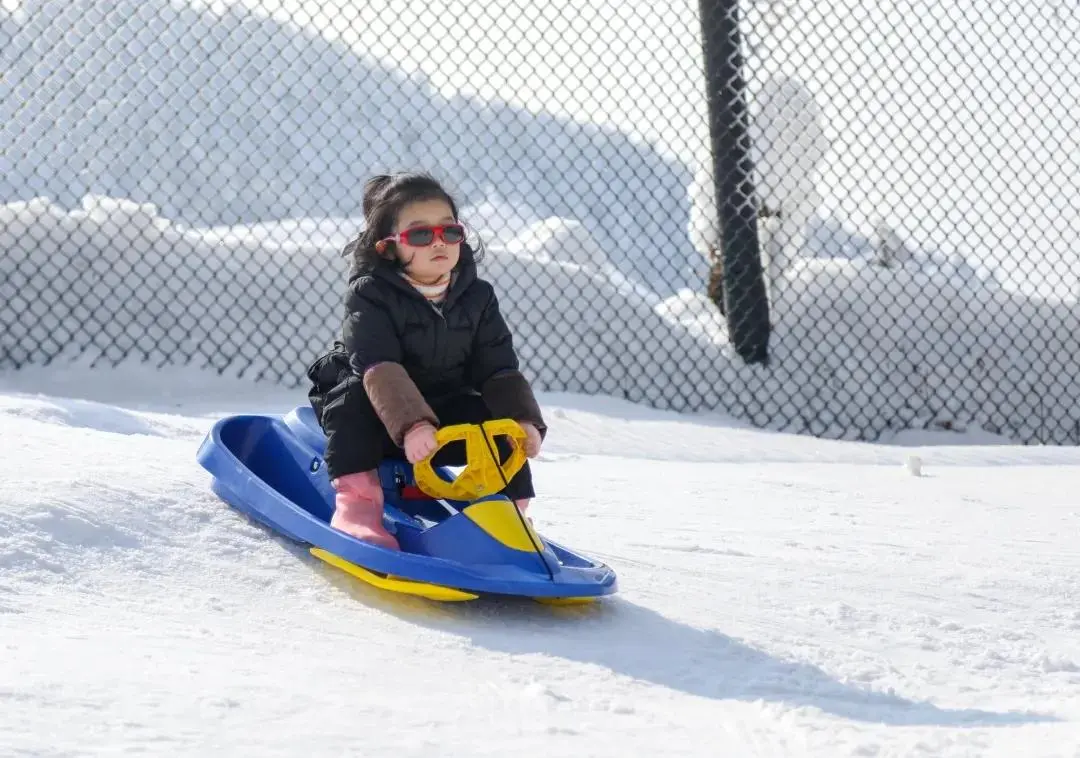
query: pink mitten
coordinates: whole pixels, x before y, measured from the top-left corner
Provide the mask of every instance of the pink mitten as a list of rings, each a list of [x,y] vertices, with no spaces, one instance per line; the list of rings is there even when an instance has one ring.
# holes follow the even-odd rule
[[[436,451],[438,444],[436,440],[436,428],[428,422],[420,422],[409,429],[404,438],[404,448],[408,462],[414,464],[426,458]]]

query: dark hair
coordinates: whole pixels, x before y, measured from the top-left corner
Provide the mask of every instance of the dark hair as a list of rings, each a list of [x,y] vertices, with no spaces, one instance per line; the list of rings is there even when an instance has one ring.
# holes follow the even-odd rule
[[[460,220],[456,202],[437,180],[429,174],[421,172],[406,172],[402,173],[377,175],[367,181],[364,188],[363,205],[365,228],[358,238],[350,242],[342,252],[351,258],[349,278],[373,271],[378,266],[402,267],[391,249],[380,255],[375,246],[378,241],[392,235],[396,219],[403,208],[410,203],[431,200],[444,200],[450,207],[454,218]],[[482,245],[479,252],[463,241],[461,248],[461,262],[470,261],[478,262],[482,256]]]

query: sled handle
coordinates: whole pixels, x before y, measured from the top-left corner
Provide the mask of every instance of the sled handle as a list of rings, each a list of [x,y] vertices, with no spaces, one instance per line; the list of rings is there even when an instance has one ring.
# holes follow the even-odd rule
[[[458,424],[439,428],[436,433],[437,448],[433,453],[413,466],[414,477],[419,488],[432,497],[454,500],[469,501],[493,494],[503,489],[507,482],[524,466],[526,433],[514,419],[504,418],[476,424]],[[452,482],[447,481],[434,472],[431,459],[448,442],[464,440],[466,449],[466,466]],[[500,466],[495,436],[509,435],[513,449],[507,461]]]

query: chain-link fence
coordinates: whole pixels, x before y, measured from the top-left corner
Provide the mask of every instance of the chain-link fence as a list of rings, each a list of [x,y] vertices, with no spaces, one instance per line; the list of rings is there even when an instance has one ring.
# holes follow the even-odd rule
[[[419,169],[434,173],[458,196],[466,223],[488,249],[482,272],[496,282],[525,366],[539,389],[603,393],[678,411],[720,409],[768,428],[877,440],[906,428],[975,426],[1027,442],[1080,443],[1080,30],[1077,6],[1060,0],[1027,3],[677,0],[666,3],[601,0],[430,2],[415,0],[235,0],[228,2],[43,0],[0,3],[0,368],[75,358],[201,367],[300,386],[305,364],[326,347],[339,326],[346,262],[339,252],[360,229],[363,181],[377,172]]]

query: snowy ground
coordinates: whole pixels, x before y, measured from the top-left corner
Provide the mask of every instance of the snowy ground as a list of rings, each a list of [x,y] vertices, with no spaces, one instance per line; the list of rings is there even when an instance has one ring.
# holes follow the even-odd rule
[[[973,445],[971,438],[907,440],[907,447],[820,440],[752,430],[717,416],[678,416],[599,397],[544,395],[552,434],[537,468],[539,530],[609,562],[619,574],[621,594],[593,609],[557,610],[527,603],[444,605],[380,594],[319,563],[236,515],[215,499],[193,454],[214,416],[242,410],[284,411],[303,400],[303,394],[196,374],[123,368],[114,372],[44,369],[0,376],[0,754],[25,756],[210,755],[502,756],[515,749],[558,755],[1080,756],[1080,551],[1074,538],[1080,519],[1080,449]],[[923,476],[913,476],[903,464],[910,454],[921,455]]]

